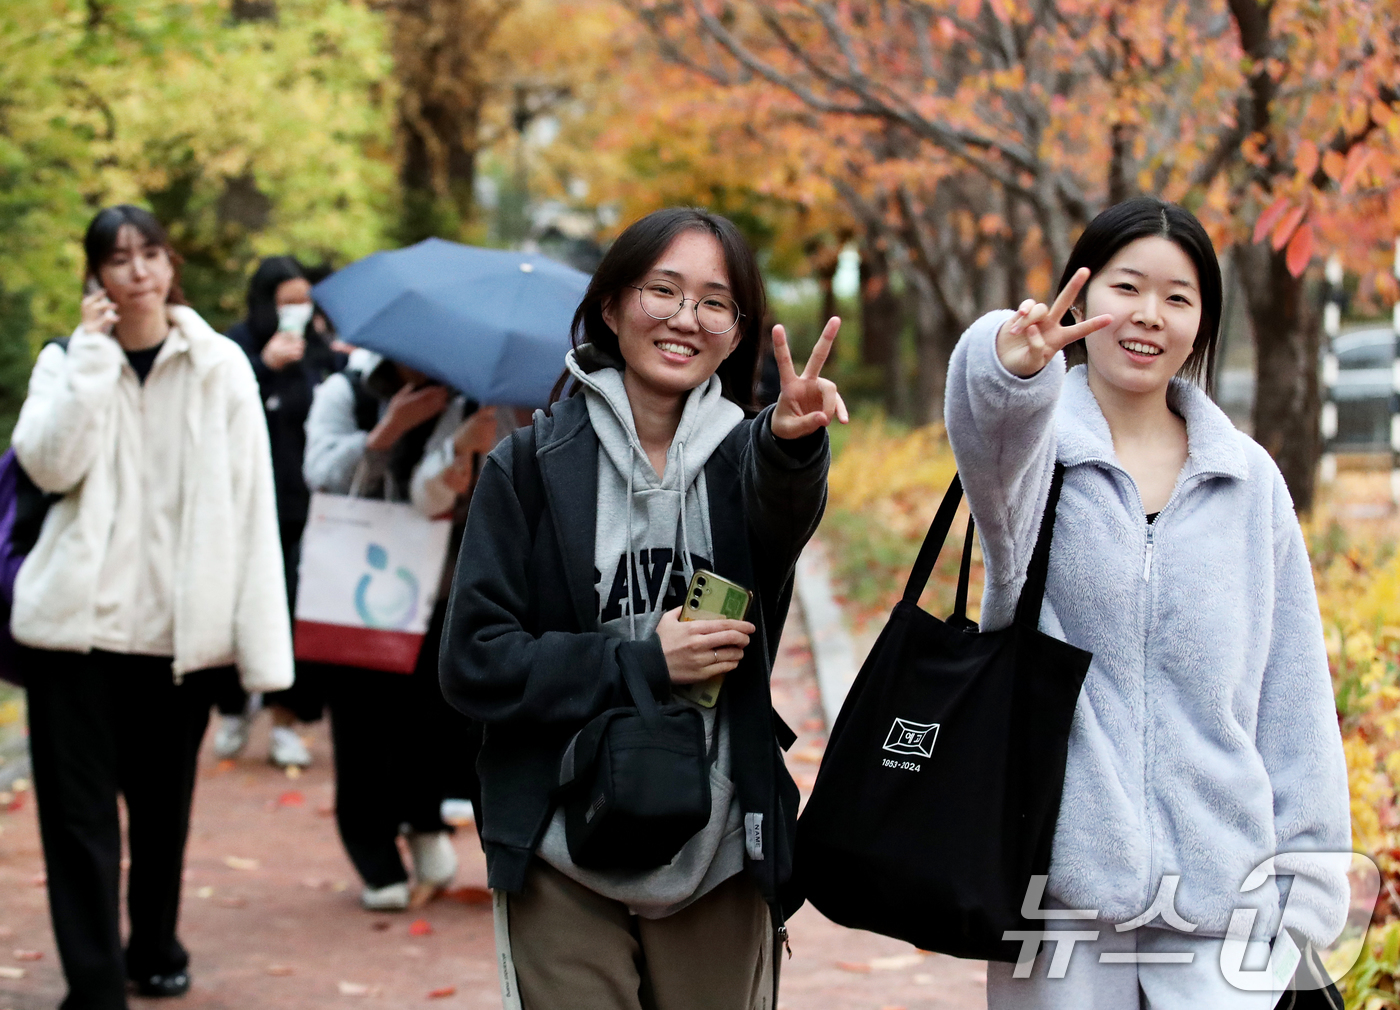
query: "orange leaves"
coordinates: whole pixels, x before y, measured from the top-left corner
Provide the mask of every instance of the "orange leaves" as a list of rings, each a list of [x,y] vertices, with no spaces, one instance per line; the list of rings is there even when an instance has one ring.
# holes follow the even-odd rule
[[[1253,237],[1255,243],[1262,242],[1267,236],[1274,251],[1286,250],[1285,260],[1288,270],[1295,276],[1301,276],[1311,259],[1315,246],[1315,237],[1312,224],[1303,222],[1311,207],[1308,203],[1294,204],[1292,198],[1286,195],[1279,197],[1262,212],[1256,222]]]
[[[1306,205],[1301,205],[1292,208],[1282,217],[1272,230],[1271,239],[1271,245],[1275,251],[1283,249],[1301,223],[1307,211]]]
[[[1322,162],[1323,170],[1328,177],[1336,181],[1340,181],[1346,169],[1346,158],[1339,152],[1335,150],[1329,150],[1323,155]]]
[[[1311,224],[1303,224],[1294,233],[1287,246],[1285,262],[1290,273],[1295,277],[1301,276],[1311,260],[1314,249],[1314,234]]]
[[[1295,156],[1295,163],[1299,177],[1305,179],[1311,177],[1317,170],[1320,159],[1320,155],[1316,144],[1310,140],[1304,140],[1299,143],[1297,152]]]
[[[1267,208],[1260,215],[1256,222],[1252,241],[1256,244],[1262,242],[1289,209],[1290,199],[1285,196],[1280,196]]]

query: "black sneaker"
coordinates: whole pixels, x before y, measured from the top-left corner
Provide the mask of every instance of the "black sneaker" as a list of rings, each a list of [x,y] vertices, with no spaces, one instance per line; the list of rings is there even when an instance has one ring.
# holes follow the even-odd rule
[[[133,980],[137,993],[145,997],[175,997],[185,995],[190,988],[191,980],[188,971],[183,970],[166,974],[155,974]]]

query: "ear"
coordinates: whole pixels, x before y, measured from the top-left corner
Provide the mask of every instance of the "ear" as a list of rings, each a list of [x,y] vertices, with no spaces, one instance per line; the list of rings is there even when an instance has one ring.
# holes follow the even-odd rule
[[[605,300],[602,305],[600,310],[600,314],[603,320],[615,335],[618,331],[617,318],[617,298],[614,296]]]
[[[725,354],[726,360],[735,351],[743,338],[743,334],[736,325],[736,331]]]

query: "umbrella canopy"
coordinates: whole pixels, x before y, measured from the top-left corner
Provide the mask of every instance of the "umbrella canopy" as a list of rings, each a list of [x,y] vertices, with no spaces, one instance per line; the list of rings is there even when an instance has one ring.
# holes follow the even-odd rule
[[[435,378],[481,403],[527,407],[545,405],[551,388],[563,368],[572,317],[589,282],[588,275],[540,255],[472,247],[433,238],[403,249],[375,253],[342,269],[315,286],[312,295],[334,323],[340,340],[374,351]]]

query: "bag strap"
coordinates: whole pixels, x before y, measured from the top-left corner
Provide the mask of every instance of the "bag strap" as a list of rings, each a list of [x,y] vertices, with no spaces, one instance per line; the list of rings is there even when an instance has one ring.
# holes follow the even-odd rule
[[[916,606],[926,586],[938,557],[945,542],[964,491],[959,476],[955,474],[930,526],[915,562],[905,589],[903,600]]]
[[[533,423],[512,432],[512,482],[533,540],[538,527],[544,506],[544,489],[536,455],[536,435]]]
[[[968,624],[966,612],[975,529],[973,517],[969,514],[967,522],[952,621],[960,626]]]
[[[1062,463],[1056,462],[1035,547],[1028,566],[1026,582],[1023,586],[1015,613],[1014,622],[1032,630],[1038,629],[1040,616],[1047,578],[1055,515],[1063,483],[1065,469]]]

